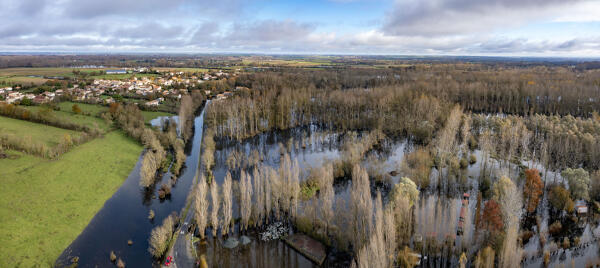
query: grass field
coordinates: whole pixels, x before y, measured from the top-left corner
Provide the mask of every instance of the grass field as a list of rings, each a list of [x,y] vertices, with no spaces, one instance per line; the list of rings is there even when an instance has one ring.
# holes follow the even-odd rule
[[[48,80],[40,77],[14,76],[0,76],[0,82],[3,82],[9,85],[15,84],[28,85],[34,84],[35,85],[40,85],[46,82]]]
[[[153,69],[160,71],[182,72],[195,73],[205,73],[209,71],[208,69],[204,68],[176,68],[162,67],[158,67]]]
[[[0,267],[53,267],[54,262],[61,252],[76,238],[106,201],[121,185],[133,168],[142,150],[142,146],[116,130],[100,138],[76,147],[57,160],[52,161],[15,152],[8,153],[18,159],[0,159],[0,200]]]
[[[93,116],[96,114],[91,112],[91,116],[88,116],[80,114],[76,114],[72,112],[72,106],[64,105],[69,107],[62,108],[62,106],[60,111],[51,110],[50,114],[58,119],[76,124],[83,125],[93,128],[97,125],[102,131],[106,132],[110,129],[110,125],[106,123],[103,119]],[[23,107],[33,112],[36,112],[47,108],[40,106],[27,106]],[[86,107],[82,107],[82,105],[78,104],[82,110],[92,110],[90,109],[86,109]],[[94,106],[93,104],[89,106]]]
[[[77,70],[81,72],[90,72],[95,71],[106,70],[106,68],[102,69],[98,68],[99,69],[85,69],[63,68],[4,68],[0,70],[0,77],[7,76],[26,76],[30,75],[51,76],[62,76],[69,77],[73,76],[73,70]]]
[[[113,80],[117,80],[128,79],[134,76],[139,78],[140,77],[155,77],[159,75],[153,74],[104,74],[106,75],[102,75],[90,76],[90,78],[98,79]]]
[[[146,124],[150,124],[149,123],[151,120],[161,116],[172,116],[173,114],[168,113],[164,112],[142,111],[142,114],[144,118]]]
[[[244,59],[241,64],[248,65],[271,65],[280,66],[301,67],[305,67],[323,65],[327,65],[331,63],[330,61],[326,60],[314,60],[309,61],[299,60],[292,60],[270,59]]]
[[[76,104],[81,108],[82,112],[86,112],[92,114],[90,115],[94,116],[98,115],[101,112],[109,110],[107,109],[109,108],[105,106],[92,104],[78,103],[66,101],[67,102],[62,102],[58,104],[60,108],[61,111],[70,112],[72,111],[72,108],[74,104]]]
[[[62,102],[57,105],[60,107],[60,111],[52,111],[52,114],[58,118],[66,120],[74,123],[86,125],[94,128],[94,123],[98,125],[99,128],[105,131],[109,129],[110,127],[103,119],[96,117],[100,112],[108,111],[108,107],[100,105],[70,102]],[[163,112],[145,111],[141,111],[146,124],[151,120],[160,116],[170,116],[174,114]],[[72,108],[75,103],[81,108],[82,112],[88,112],[91,116],[73,114]],[[32,111],[37,111],[44,108],[40,106],[22,106]]]
[[[80,134],[75,131],[63,129],[36,123],[0,116],[0,133],[6,134],[6,133],[25,138],[31,138],[32,142],[39,142],[44,143],[50,147],[54,147],[58,144],[65,134],[69,134],[72,138]]]

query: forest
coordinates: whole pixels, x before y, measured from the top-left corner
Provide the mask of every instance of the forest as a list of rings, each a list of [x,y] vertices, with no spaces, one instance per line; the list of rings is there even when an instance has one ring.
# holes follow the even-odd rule
[[[596,248],[600,190],[600,123],[599,108],[600,72],[593,70],[582,71],[564,66],[491,67],[485,64],[440,63],[412,68],[373,69],[367,68],[314,69],[282,68],[243,74],[228,82],[242,88],[231,98],[207,103],[202,158],[206,170],[193,193],[196,233],[199,239],[224,239],[236,233],[265,232],[273,222],[283,222],[295,231],[306,234],[327,246],[330,266],[382,267],[413,266],[508,267],[565,264],[592,266],[600,264],[597,251],[585,251],[592,246]],[[315,152],[335,152],[335,157],[319,159],[310,164],[298,162]],[[400,157],[394,161],[386,160],[401,144]]]

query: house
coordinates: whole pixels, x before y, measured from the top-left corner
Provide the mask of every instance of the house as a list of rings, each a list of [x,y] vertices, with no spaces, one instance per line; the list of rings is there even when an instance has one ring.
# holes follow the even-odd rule
[[[22,100],[24,96],[21,92],[12,92],[11,94],[10,92],[6,98],[6,102],[10,104],[15,102],[18,101]]]
[[[37,104],[41,104],[49,102],[49,99],[43,95],[41,95],[41,94],[34,97],[33,102]]]
[[[128,72],[125,70],[106,70],[106,74],[125,74]]]
[[[579,214],[587,214],[588,212],[588,208],[586,202],[583,200],[577,200],[575,203],[575,209],[578,215]]]
[[[145,103],[146,106],[158,106],[160,104],[160,100],[158,99],[156,99]]]

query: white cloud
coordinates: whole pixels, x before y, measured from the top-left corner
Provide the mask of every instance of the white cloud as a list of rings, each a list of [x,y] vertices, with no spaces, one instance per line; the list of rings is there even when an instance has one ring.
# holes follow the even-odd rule
[[[494,54],[545,53],[551,55],[585,54],[589,56],[600,55],[599,39],[600,31],[585,35],[585,31],[567,35],[550,35],[531,37],[524,35],[506,35],[506,29],[512,29],[535,22],[554,21],[596,21],[600,15],[600,3],[574,0],[561,1],[556,0],[398,0],[385,17],[384,24],[376,23],[365,29],[351,31],[344,25],[325,33],[319,24],[295,20],[294,18],[276,19],[261,18],[244,12],[245,5],[236,5],[246,0],[206,0],[200,1],[186,0],[166,1],[151,0],[157,4],[136,8],[140,3],[132,0],[85,1],[63,0],[52,2],[48,0],[7,1],[0,11],[0,51],[102,51],[225,52],[319,53],[426,54]]]

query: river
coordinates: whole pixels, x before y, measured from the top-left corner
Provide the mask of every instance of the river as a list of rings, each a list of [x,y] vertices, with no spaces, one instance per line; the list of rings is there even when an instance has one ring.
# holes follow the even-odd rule
[[[62,267],[70,264],[73,257],[79,257],[78,267],[113,267],[109,257],[111,250],[125,262],[128,267],[152,267],[155,262],[148,250],[149,245],[148,241],[152,229],[163,221],[167,216],[173,212],[179,213],[184,206],[199,164],[204,118],[204,107],[200,114],[194,118],[194,135],[188,142],[185,151],[187,158],[178,180],[171,193],[171,197],[164,200],[157,199],[157,191],[162,183],[170,180],[171,174],[167,172],[162,178],[151,190],[145,190],[139,186],[141,160],[143,153],[128,177],[121,186],[94,217],[83,231],[63,252],[56,261],[56,266]],[[153,220],[148,220],[149,210],[156,212]],[[134,243],[128,246],[128,240]]]

